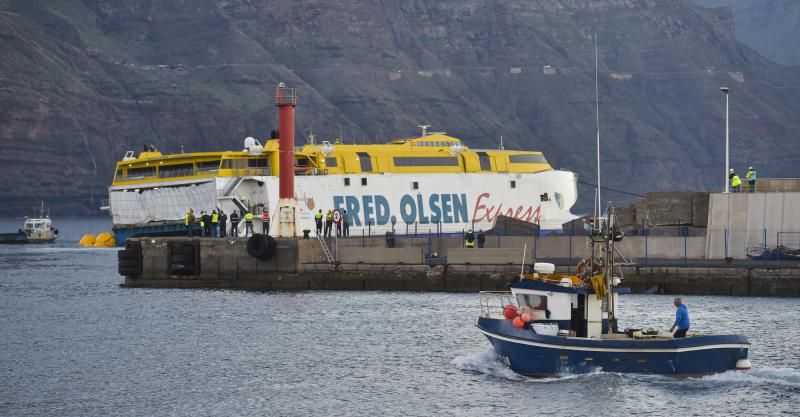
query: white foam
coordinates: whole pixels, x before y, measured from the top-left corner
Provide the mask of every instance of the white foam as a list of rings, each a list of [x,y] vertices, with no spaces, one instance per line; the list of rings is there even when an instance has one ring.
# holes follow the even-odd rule
[[[754,368],[746,372],[736,371],[731,371],[719,374],[711,375],[700,378],[698,380],[738,384],[756,385],[765,384],[773,384],[795,387],[800,387],[800,370],[792,368],[780,368],[767,367],[763,368]]]

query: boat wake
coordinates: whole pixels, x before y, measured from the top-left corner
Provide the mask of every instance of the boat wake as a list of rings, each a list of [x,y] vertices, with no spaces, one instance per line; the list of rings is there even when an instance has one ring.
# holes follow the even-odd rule
[[[738,385],[776,385],[796,388],[800,388],[800,369],[766,367],[764,368],[755,368],[747,372],[731,371],[719,374],[711,375],[697,379],[703,381],[727,383]]]

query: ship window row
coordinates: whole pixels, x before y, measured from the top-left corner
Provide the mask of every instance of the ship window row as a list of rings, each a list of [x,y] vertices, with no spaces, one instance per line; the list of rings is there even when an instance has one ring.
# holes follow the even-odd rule
[[[166,178],[179,177],[186,176],[190,176],[194,174],[194,168],[192,162],[187,164],[170,165],[160,166],[159,169],[159,177]]]
[[[393,157],[394,166],[401,167],[437,166],[450,166],[459,167],[459,157]]]
[[[509,156],[509,162],[512,163],[547,163],[547,162],[543,154],[523,154],[519,155],[513,155]]]
[[[458,143],[459,142],[441,141],[426,141],[424,142],[416,142],[416,146],[438,147],[449,147],[453,145]]]
[[[197,173],[217,173],[219,169],[220,165],[220,160],[215,160],[213,161],[204,161],[196,163]]]
[[[236,169],[259,168],[266,168],[269,166],[267,158],[258,158],[256,159],[227,159],[222,161],[222,169]]]
[[[336,157],[326,157],[325,159],[325,163],[327,167],[338,167],[338,162]]]

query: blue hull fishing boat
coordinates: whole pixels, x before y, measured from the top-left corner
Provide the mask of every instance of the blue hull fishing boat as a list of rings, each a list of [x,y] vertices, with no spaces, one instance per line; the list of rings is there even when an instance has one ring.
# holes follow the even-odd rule
[[[593,256],[579,266],[577,276],[555,274],[553,264],[534,264],[534,273],[521,276],[518,281],[510,284],[510,292],[481,292],[481,314],[476,323],[479,330],[488,338],[497,354],[517,373],[537,377],[601,371],[611,372],[663,374],[682,376],[714,374],[736,369],[749,370],[748,352],[750,345],[747,337],[739,335],[697,335],[690,333],[686,338],[673,338],[672,334],[634,329],[617,330],[618,297],[630,291],[618,286],[621,281],[621,268],[614,275],[614,243],[623,237],[615,223],[614,209],[610,205],[606,216],[590,234]]]

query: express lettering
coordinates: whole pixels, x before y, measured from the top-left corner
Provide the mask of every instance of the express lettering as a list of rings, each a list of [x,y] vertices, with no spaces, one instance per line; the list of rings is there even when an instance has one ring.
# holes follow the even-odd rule
[[[503,203],[498,203],[495,207],[490,201],[491,193],[481,193],[476,202],[473,216],[474,222],[486,221],[494,224],[498,216],[502,215],[516,219],[534,223],[539,223],[541,215],[541,206],[534,207],[520,205],[516,207],[503,207]]]

